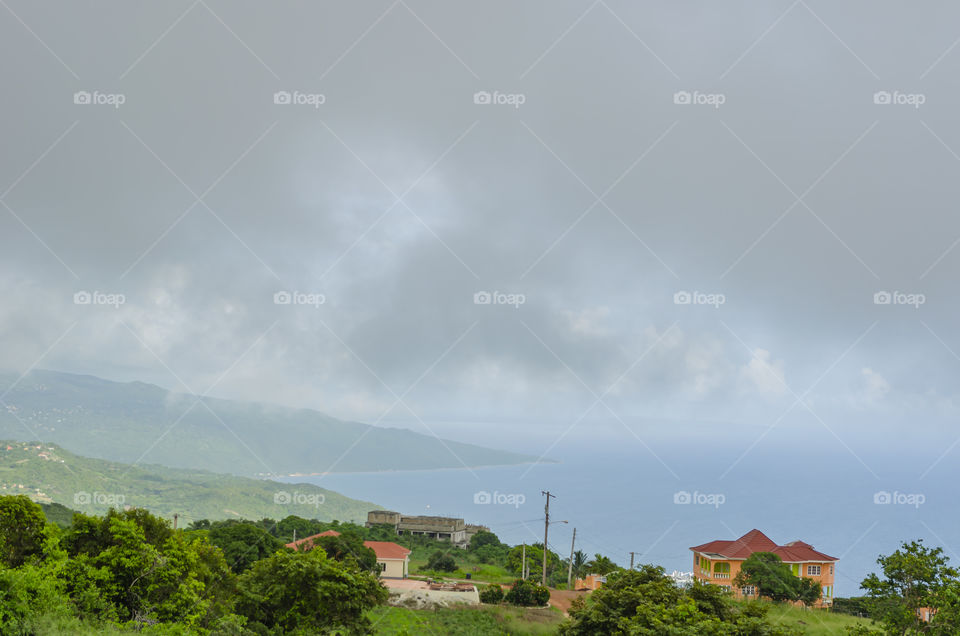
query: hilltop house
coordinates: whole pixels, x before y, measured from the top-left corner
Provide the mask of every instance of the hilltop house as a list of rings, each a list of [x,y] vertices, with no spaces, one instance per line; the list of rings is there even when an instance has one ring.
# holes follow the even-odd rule
[[[411,550],[392,542],[372,541],[364,541],[363,544],[374,551],[380,571],[381,578],[388,578],[405,579],[409,572],[409,557]],[[287,544],[286,547],[298,550],[312,550],[314,539],[327,536],[339,536],[340,532],[329,530],[318,534],[309,536]]]
[[[815,550],[812,546],[801,541],[795,541],[779,546],[759,530],[754,529],[735,540],[715,540],[689,549],[693,552],[694,566],[694,576],[700,581],[721,586],[731,590],[737,598],[757,598],[757,591],[751,586],[737,588],[731,583],[739,572],[742,564],[754,552],[770,552],[777,555],[790,568],[794,575],[816,580],[822,586],[822,595],[815,607],[829,607],[833,601],[836,558]]]

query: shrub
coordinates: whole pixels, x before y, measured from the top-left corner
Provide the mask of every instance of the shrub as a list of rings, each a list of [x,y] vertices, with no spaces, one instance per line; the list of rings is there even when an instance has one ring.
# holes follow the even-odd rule
[[[456,560],[451,556],[437,549],[429,558],[427,564],[427,569],[431,570],[447,572],[454,572],[457,568]]]
[[[505,594],[505,600],[511,604],[521,606],[544,606],[548,603],[550,596],[549,588],[537,585],[530,581],[519,579],[514,582],[510,590]]]
[[[502,587],[496,584],[490,584],[482,588],[479,593],[480,600],[482,603],[493,604],[498,604],[504,599],[504,593]]]

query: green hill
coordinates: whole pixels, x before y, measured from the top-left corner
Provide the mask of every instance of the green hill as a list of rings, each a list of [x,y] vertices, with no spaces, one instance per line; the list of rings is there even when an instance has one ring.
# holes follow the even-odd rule
[[[17,384],[17,376],[0,374],[0,393],[7,408],[0,408],[0,438],[23,440],[44,439],[85,456],[132,463],[148,462],[169,466],[253,476],[336,472],[408,470],[520,464],[537,458],[438,438],[404,429],[375,427],[336,419],[313,410],[289,408],[172,393],[160,387],[139,382],[117,383],[90,376],[35,370]]]
[[[290,515],[322,520],[365,521],[367,511],[380,507],[370,503],[351,499],[332,491],[308,484],[292,484],[193,470],[175,469],[153,465],[132,465],[78,456],[49,443],[0,441],[0,494],[25,494],[41,503],[56,503],[87,514],[103,513],[110,507],[130,506],[144,508],[169,519],[176,513],[182,525],[198,519],[244,518],[249,519],[273,518],[280,519]]]

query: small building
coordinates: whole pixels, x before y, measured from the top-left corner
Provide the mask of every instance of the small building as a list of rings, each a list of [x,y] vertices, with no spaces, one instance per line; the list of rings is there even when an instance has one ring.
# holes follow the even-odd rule
[[[388,578],[405,579],[409,572],[409,557],[411,550],[392,542],[372,541],[364,541],[363,545],[373,550],[376,556],[381,578]],[[334,530],[329,530],[318,534],[309,536],[287,544],[286,547],[305,551],[313,548],[315,539],[328,536],[340,536],[341,533]]]
[[[602,586],[606,581],[606,576],[594,574],[590,574],[581,579],[579,578],[575,580],[574,587],[575,591],[594,591]]]
[[[821,585],[822,595],[815,607],[829,607],[833,602],[836,558],[815,550],[811,545],[801,541],[795,541],[782,545],[777,544],[759,530],[754,529],[735,540],[715,540],[692,548],[695,578],[703,582],[727,588],[738,598],[757,598],[757,591],[752,585],[739,588],[733,585],[733,580],[739,572],[743,562],[755,552],[769,552],[775,554],[789,567],[795,576],[814,579]]]
[[[409,557],[411,550],[392,542],[365,541],[363,545],[374,550],[376,555],[381,577],[386,578],[405,579],[409,572]]]

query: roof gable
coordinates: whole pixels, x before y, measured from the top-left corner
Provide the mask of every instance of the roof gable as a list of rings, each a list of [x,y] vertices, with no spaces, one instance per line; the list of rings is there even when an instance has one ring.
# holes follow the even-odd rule
[[[755,552],[772,552],[781,558],[783,562],[826,561],[837,561],[838,559],[815,550],[807,543],[800,541],[794,541],[782,546],[778,545],[758,529],[754,529],[735,540],[716,540],[698,546],[690,547],[693,551],[706,554],[714,554],[724,558],[738,560],[747,558]]]

